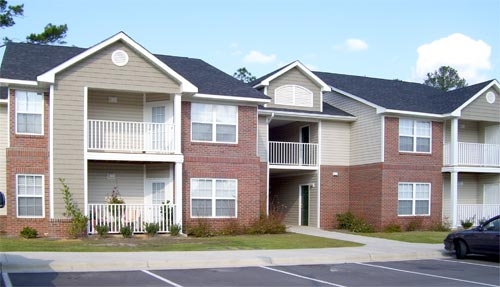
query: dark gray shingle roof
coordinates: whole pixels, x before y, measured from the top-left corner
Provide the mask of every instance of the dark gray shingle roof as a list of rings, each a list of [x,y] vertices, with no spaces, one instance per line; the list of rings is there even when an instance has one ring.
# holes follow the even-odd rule
[[[20,80],[36,81],[37,76],[49,70],[81,53],[87,49],[82,48],[62,46],[42,45],[22,43],[7,43],[5,50],[4,55],[0,69],[0,77],[4,78]],[[229,75],[199,59],[161,55],[154,55],[161,61],[181,75],[197,87],[198,93],[240,97],[255,99],[269,99],[267,96]]]

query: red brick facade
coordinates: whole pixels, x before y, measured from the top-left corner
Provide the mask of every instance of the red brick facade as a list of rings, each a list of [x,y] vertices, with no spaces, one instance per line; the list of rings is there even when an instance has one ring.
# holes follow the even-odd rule
[[[349,189],[350,179],[349,167],[343,166],[321,166],[320,170],[321,178],[320,188],[321,192],[320,197],[320,227],[323,229],[334,229],[337,225],[336,218],[336,214],[348,212],[349,208],[348,201],[349,203]]]

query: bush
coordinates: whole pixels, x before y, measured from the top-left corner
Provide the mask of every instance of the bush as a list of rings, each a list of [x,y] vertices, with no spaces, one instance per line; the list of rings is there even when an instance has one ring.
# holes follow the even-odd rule
[[[211,237],[215,235],[215,233],[213,232],[211,227],[207,220],[202,219],[198,219],[198,220],[196,224],[197,225],[189,226],[188,225],[187,234],[196,237]]]
[[[240,225],[237,220],[229,220],[224,226],[221,232],[222,235],[240,235],[245,233],[245,228]]]
[[[24,227],[22,231],[21,230],[20,235],[24,238],[28,239],[35,238],[38,236],[38,233],[36,229],[29,227]]]
[[[170,227],[170,235],[173,236],[178,236],[182,230],[182,229],[181,225],[177,224],[172,224]]]
[[[148,236],[152,237],[156,235],[158,233],[159,229],[159,224],[157,223],[145,223],[144,226],[145,226],[145,230]]]
[[[362,218],[356,217],[352,214],[352,213],[349,212],[342,214],[336,214],[336,218],[338,223],[338,228],[348,230],[352,232],[361,233],[367,233],[374,232],[374,228],[369,224]]]
[[[73,199],[68,185],[65,184],[64,179],[59,179],[62,185],[63,186],[61,190],[63,194],[63,199],[65,203],[65,210],[64,216],[65,216],[71,219],[71,224],[68,230],[69,236],[73,238],[82,237],[86,235],[86,231],[87,227],[88,219],[81,211],[77,206]]]
[[[474,217],[470,218],[469,218],[465,220],[461,220],[461,225],[464,229],[468,229],[473,226],[474,221]]]
[[[430,227],[430,230],[433,231],[442,232],[449,231],[451,230],[449,222],[448,222],[446,218],[445,220],[441,221],[433,222]]]
[[[406,231],[414,231],[421,230],[422,224],[423,219],[415,219],[411,221],[407,224]]]
[[[247,233],[252,234],[277,234],[286,233],[286,225],[282,223],[282,217],[272,214],[267,216],[265,215],[261,215],[258,220],[253,222],[248,229]]]
[[[120,229],[120,234],[125,238],[131,238],[133,236],[133,232],[131,226],[127,226],[129,225],[125,226],[122,226]]]
[[[109,227],[106,225],[99,225],[95,226],[95,228],[97,232],[100,237],[106,237],[108,235],[109,231]]]
[[[384,228],[384,232],[389,233],[401,232],[401,226],[399,224],[393,223],[388,225]]]

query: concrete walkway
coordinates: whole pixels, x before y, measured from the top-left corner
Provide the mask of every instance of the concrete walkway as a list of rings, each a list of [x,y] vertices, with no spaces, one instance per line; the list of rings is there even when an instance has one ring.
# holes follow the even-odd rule
[[[214,268],[252,266],[292,265],[303,264],[326,264],[356,262],[385,261],[439,258],[450,258],[449,254],[443,249],[443,244],[423,244],[409,243],[327,231],[306,227],[290,227],[288,231],[292,232],[362,243],[365,246],[357,247],[311,249],[270,250],[202,251],[176,252],[111,252],[107,253],[63,252],[7,252],[0,254],[0,260],[3,272],[39,272],[92,271],[129,270],[203,268]]]

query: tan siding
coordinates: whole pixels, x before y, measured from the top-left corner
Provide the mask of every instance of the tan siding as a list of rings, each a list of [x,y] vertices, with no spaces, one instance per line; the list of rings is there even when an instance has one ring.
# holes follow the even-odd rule
[[[260,157],[260,161],[263,162],[267,162],[268,136],[268,129],[267,118],[263,116],[259,116],[258,119],[258,140],[257,138],[258,144],[258,156]]]
[[[321,165],[343,165],[348,166],[350,159],[350,123],[338,122],[329,122],[323,121],[321,125],[322,138],[321,147]]]
[[[114,187],[116,185],[121,196],[124,199],[125,203],[134,204],[144,204],[144,166],[141,164],[121,164],[89,162],[88,168],[89,198],[89,203],[105,203],[105,198],[111,194]],[[108,174],[113,174],[116,178],[108,177]]]
[[[8,145],[8,118],[7,105],[0,104],[0,189],[7,197],[6,178],[6,149]],[[0,209],[0,215],[6,215],[8,206]]]
[[[474,101],[462,110],[461,118],[464,119],[483,121],[487,121],[500,122],[500,96],[498,93],[494,92],[496,95],[496,101],[492,104],[488,103],[486,99],[486,91]]]
[[[376,163],[381,161],[382,145],[382,133],[381,116],[377,115],[375,109],[366,105],[336,93],[329,93],[324,96],[325,101],[357,117],[357,120],[351,124],[350,137],[350,164],[353,165]]]
[[[170,165],[168,164],[163,163],[160,163],[156,164],[150,164],[146,165],[146,178],[169,178],[171,177],[170,172]]]
[[[459,142],[478,143],[484,142],[483,141],[483,139],[480,139],[479,125],[478,122],[468,121],[459,121],[458,140]]]
[[[294,68],[277,78],[270,82],[267,90],[268,96],[272,98],[272,102],[268,104],[268,107],[285,108],[290,108],[299,110],[320,111],[322,107],[321,98],[321,88],[312,81],[304,74],[298,69]],[[313,107],[288,106],[286,105],[274,105],[274,91],[278,88],[284,85],[298,85],[308,89],[313,93]]]
[[[54,116],[53,121],[53,148],[54,171],[53,175],[55,182],[59,178],[64,178],[71,189],[75,200],[83,206],[84,196],[84,150],[85,146],[84,123],[84,87],[89,87],[90,94],[94,89],[106,89],[118,91],[161,93],[175,93],[180,91],[178,84],[129,48],[121,44],[115,44],[85,59],[56,75],[56,84],[54,88],[53,103]],[[122,67],[115,66],[111,61],[111,53],[118,48],[127,52],[129,56],[129,63]],[[64,210],[64,204],[61,197],[55,196],[54,201],[54,209],[56,217],[61,217]],[[58,187],[54,187],[56,195]]]
[[[89,93],[88,108],[88,119],[103,120],[133,121],[139,122],[143,122],[143,98],[141,94],[135,93],[117,93],[101,91],[92,91]],[[111,96],[117,98],[117,103],[109,103],[107,98]]]

